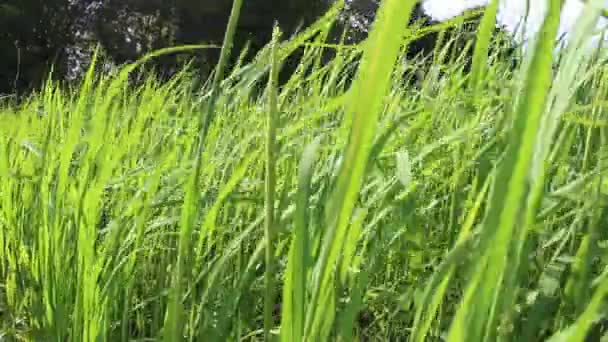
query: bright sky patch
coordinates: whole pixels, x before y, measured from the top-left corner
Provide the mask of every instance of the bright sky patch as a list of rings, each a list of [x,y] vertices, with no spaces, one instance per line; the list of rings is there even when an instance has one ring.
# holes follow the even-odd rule
[[[513,35],[517,42],[526,42],[539,30],[542,24],[542,20],[546,14],[548,2],[541,0],[501,0],[499,6],[499,11],[497,17],[497,25],[501,27]],[[423,10],[436,21],[443,21],[457,16],[468,10],[487,6],[490,0],[423,0]],[[583,11],[585,4],[579,0],[566,0],[562,12],[559,33],[559,38],[567,41],[568,34],[574,29],[578,19]],[[601,17],[597,24],[597,34],[593,37],[592,42],[593,47],[597,46],[602,39],[601,35],[603,30],[608,27],[608,19]],[[526,17],[526,11],[528,15],[527,25],[523,25]],[[604,0],[604,6],[608,9],[608,0]],[[530,6],[528,11],[527,11],[528,2]],[[605,44],[608,39],[603,39]]]

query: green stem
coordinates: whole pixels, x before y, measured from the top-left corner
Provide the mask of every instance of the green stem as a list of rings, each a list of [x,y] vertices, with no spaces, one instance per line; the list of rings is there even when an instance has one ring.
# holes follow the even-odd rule
[[[202,150],[206,136],[215,116],[215,106],[219,92],[221,83],[224,77],[226,66],[230,57],[234,38],[241,11],[243,0],[234,0],[221,51],[219,60],[215,70],[211,93],[208,104],[205,111],[202,112],[203,116],[200,134],[200,150]]]
[[[274,273],[274,197],[276,182],[276,121],[278,110],[278,73],[279,65],[277,55],[277,48],[280,31],[276,27],[273,34],[271,61],[271,72],[268,86],[269,102],[269,106],[267,122],[266,163],[265,200],[266,215],[265,226],[266,252],[265,287],[264,314],[264,333],[265,341],[270,341],[270,331],[273,325],[274,289],[273,279]]]
[[[184,328],[183,317],[184,308],[182,298],[186,281],[190,274],[187,272],[191,270],[190,259],[193,252],[191,242],[199,203],[198,190],[200,186],[200,181],[199,177],[202,165],[202,153],[204,148],[206,135],[212,121],[216,102],[225,67],[229,58],[233,40],[243,0],[234,0],[220,57],[215,73],[211,95],[205,111],[202,112],[199,118],[199,134],[194,157],[195,163],[194,169],[186,183],[185,196],[180,221],[180,231],[178,239],[178,254],[172,281],[169,303],[167,308],[164,337],[165,341],[182,341]]]

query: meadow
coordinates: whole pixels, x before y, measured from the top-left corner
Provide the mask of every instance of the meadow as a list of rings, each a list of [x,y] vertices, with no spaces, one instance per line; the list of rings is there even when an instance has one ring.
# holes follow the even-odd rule
[[[78,87],[66,88],[52,82],[20,103],[4,98],[0,106],[0,341],[326,341],[601,341],[608,288],[608,185],[606,174],[608,68],[601,60],[601,50],[583,50],[601,10],[588,7],[566,49],[555,55],[560,0],[552,0],[540,35],[516,67],[500,53],[502,44],[493,34],[496,1],[486,10],[473,45],[472,70],[465,72],[466,52],[454,55],[450,39],[438,45],[432,61],[401,61],[402,50],[421,32],[406,25],[415,1],[384,0],[369,39],[358,46],[325,46],[322,42],[338,6],[298,36],[279,41],[279,32],[253,62],[228,64],[230,43],[242,0],[236,0],[220,60],[213,78],[200,82],[196,71],[187,68],[167,82],[158,81],[142,64],[158,54],[198,50],[206,46],[177,47],[160,51],[110,74],[98,73],[93,65]],[[304,55],[288,82],[280,85],[277,75],[286,56],[301,47]],[[330,63],[322,63],[323,50],[338,51]],[[134,73],[143,80],[133,86]]]

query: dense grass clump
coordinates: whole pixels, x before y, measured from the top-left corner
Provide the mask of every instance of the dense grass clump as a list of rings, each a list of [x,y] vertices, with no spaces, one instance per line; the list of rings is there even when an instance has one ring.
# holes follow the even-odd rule
[[[195,89],[195,71],[186,69],[168,82],[158,83],[151,73],[140,86],[129,85],[129,73],[140,70],[140,64],[129,65],[113,75],[89,73],[77,90],[65,89],[51,83],[22,103],[3,102],[0,114],[0,340],[89,341],[168,340],[210,341],[279,339],[283,341],[365,340],[460,341],[579,341],[600,339],[606,307],[608,248],[608,184],[605,180],[608,70],[596,54],[583,50],[599,11],[589,6],[570,46],[555,60],[553,37],[557,29],[560,0],[552,0],[548,17],[531,53],[515,68],[491,48],[496,2],[489,7],[480,27],[470,75],[463,73],[466,58],[450,58],[449,43],[439,49],[416,87],[406,79],[417,71],[419,63],[398,58],[415,32],[404,28],[414,1],[386,0],[369,39],[358,47],[320,45],[336,9],[300,35],[280,43],[277,38],[251,64],[220,65],[213,82]],[[276,77],[286,56],[299,47],[305,50],[298,68],[285,84],[279,85]],[[324,49],[338,49],[333,62],[320,64]],[[229,29],[223,54],[227,59],[231,38]]]

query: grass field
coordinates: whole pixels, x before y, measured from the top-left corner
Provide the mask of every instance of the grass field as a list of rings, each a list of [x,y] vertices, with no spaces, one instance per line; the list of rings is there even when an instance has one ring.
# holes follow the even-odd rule
[[[88,73],[78,89],[63,89],[52,82],[22,103],[4,102],[0,108],[0,341],[250,341],[279,339],[283,341],[365,340],[372,341],[600,341],[608,287],[608,183],[605,179],[608,90],[608,68],[582,48],[600,11],[589,8],[570,47],[553,61],[560,0],[551,0],[550,15],[529,57],[514,69],[491,48],[495,6],[488,9],[479,30],[471,72],[465,75],[463,58],[441,60],[441,49],[415,87],[407,80],[420,66],[396,61],[413,31],[404,28],[414,1],[385,0],[370,39],[358,47],[341,47],[333,63],[319,64],[323,47],[308,40],[315,32],[324,32],[332,13],[299,36],[279,44],[274,39],[254,62],[227,68],[221,62],[213,80],[195,88],[196,70],[185,70],[168,82],[157,82],[151,73],[140,86],[129,85],[129,73],[141,70],[135,63],[111,75]],[[285,55],[308,41],[300,67],[286,84],[279,86],[276,77]],[[353,61],[362,51],[364,58],[350,87]],[[238,0],[231,23],[238,19]]]

